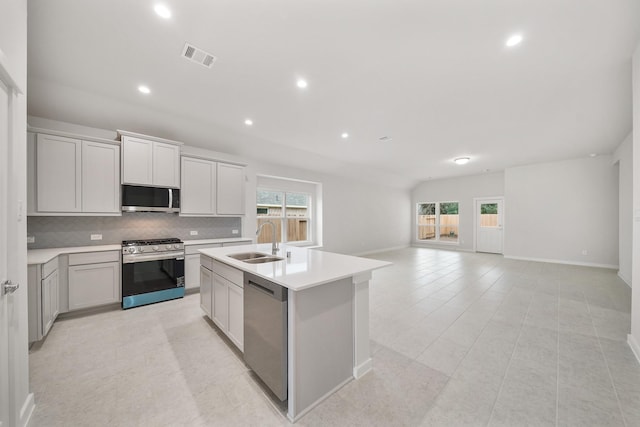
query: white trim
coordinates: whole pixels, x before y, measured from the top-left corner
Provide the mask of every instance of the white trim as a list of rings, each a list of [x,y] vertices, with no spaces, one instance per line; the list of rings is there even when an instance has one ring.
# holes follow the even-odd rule
[[[621,275],[620,269],[617,274],[619,278],[625,282],[631,289],[632,285],[631,279],[626,278],[622,273]]]
[[[142,139],[168,144],[180,146],[180,147],[185,144],[182,142],[171,140],[153,136],[146,135],[118,129],[116,132],[120,138],[125,137],[130,137]]]
[[[114,140],[110,140],[105,138],[101,138],[92,136],[82,135],[74,133],[55,130],[30,126],[28,124],[27,129],[28,132],[58,136],[82,140],[87,141],[97,142],[114,145],[121,146],[121,141]]]
[[[461,252],[466,252],[473,253],[474,251],[469,248],[463,248],[458,245],[445,244],[434,242],[424,242],[417,241],[419,242],[412,242],[411,247],[417,247],[433,249],[440,250],[447,250]],[[495,254],[498,255],[500,254]]]
[[[627,342],[638,362],[640,363],[640,346],[633,335],[629,334],[628,334],[627,338]]]
[[[528,257],[512,256],[504,255],[504,259],[509,259],[526,261],[541,262],[558,264],[571,265],[591,267],[613,269],[617,269],[620,267],[618,265],[583,262],[564,260],[551,259],[539,258]]]
[[[376,249],[368,251],[351,254],[353,256],[363,256],[386,252],[391,251],[403,249],[410,247],[410,245],[403,245],[401,246],[390,247],[384,248]]]
[[[29,393],[22,406],[20,413],[20,420],[18,421],[18,425],[24,427],[28,426],[30,422],[32,416],[35,409],[35,402],[33,393]]]
[[[473,246],[472,252],[477,252],[477,231],[478,223],[478,202],[498,200],[501,201],[501,213],[500,211],[502,226],[502,252],[499,254],[504,254],[505,215],[505,207],[504,196],[498,196],[494,197],[479,197],[473,198]]]
[[[0,81],[4,82],[14,92],[20,94],[24,94],[24,91],[20,87],[16,81],[12,77],[12,75],[16,75],[9,68],[6,54],[0,49]]]
[[[354,366],[353,371],[353,375],[355,379],[359,379],[363,377],[364,375],[373,370],[373,364],[371,356],[370,358],[359,365],[358,366]]]
[[[311,404],[306,408],[294,417],[291,416],[290,412],[287,412],[287,419],[293,423],[297,422],[301,418],[329,397],[347,384],[353,380],[353,378],[348,378],[327,393]]]

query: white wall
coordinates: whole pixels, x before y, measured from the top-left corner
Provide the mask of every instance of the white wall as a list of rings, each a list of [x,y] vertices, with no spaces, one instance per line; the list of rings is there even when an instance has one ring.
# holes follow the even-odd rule
[[[267,163],[259,160],[212,151],[190,146],[188,141],[180,141],[186,144],[183,148],[183,153],[205,156],[212,156],[218,159],[246,163],[247,167],[246,206],[246,214],[243,220],[243,233],[245,237],[255,238],[256,222],[255,195],[257,175],[265,175],[316,182],[322,185],[322,199],[321,204],[323,237],[321,241],[323,250],[348,254],[364,254],[392,248],[407,247],[410,243],[410,232],[407,222],[411,216],[410,190],[390,186],[388,187],[365,182],[360,182],[348,177],[315,172],[289,166]],[[30,116],[28,121],[31,126],[111,139],[116,137],[116,131],[82,126]]]
[[[411,198],[412,202],[410,215],[411,223],[412,243],[416,245],[473,251],[474,198],[504,196],[504,173],[499,173],[490,173],[479,175],[427,181],[420,184],[413,189]],[[459,244],[453,246],[448,243],[442,243],[417,241],[416,212],[416,204],[422,202],[438,202],[441,201],[459,201]],[[509,213],[505,208],[506,216]]]
[[[26,201],[26,168],[18,165],[26,165],[26,102],[27,80],[27,0],[0,0],[0,55],[4,66],[23,93],[15,97],[14,142],[9,163],[18,166],[10,168],[9,209],[10,215],[16,218],[18,213],[17,200]],[[28,336],[27,289],[27,268],[26,221],[22,220],[8,230],[10,242],[17,242],[17,246],[8,248],[9,257],[8,261],[11,268],[11,278],[22,286],[13,294],[13,311],[10,315],[11,321],[9,326],[17,338],[10,345],[10,370],[9,375],[11,422],[21,427],[27,423],[33,409],[33,395],[29,393]]]
[[[636,130],[633,134],[633,253],[632,276],[637,282],[640,277],[640,130],[640,88],[640,42],[636,48],[633,58],[632,63],[633,72],[632,76],[633,82],[633,129]],[[631,329],[631,333],[628,338],[629,344],[640,362],[640,286],[635,285],[632,292]]]
[[[619,267],[618,274],[630,287],[632,282],[632,251],[633,215],[633,144],[632,133],[623,141],[613,154],[613,161],[618,164],[619,172],[619,249]]]
[[[613,166],[610,155],[510,168],[505,171],[505,256],[508,257],[609,267],[618,268],[618,183],[617,168]],[[583,249],[588,253],[583,256]]]
[[[251,160],[247,169],[248,180],[246,205],[250,207],[245,218],[245,235],[251,236],[256,226],[255,195],[256,175],[266,175],[317,182],[322,184],[322,199],[321,203],[323,236],[322,241],[323,250],[347,254],[362,254],[408,246],[410,242],[410,231],[406,224],[410,214],[410,194],[409,190],[381,186],[357,181],[343,177],[313,172],[280,165],[275,165]]]

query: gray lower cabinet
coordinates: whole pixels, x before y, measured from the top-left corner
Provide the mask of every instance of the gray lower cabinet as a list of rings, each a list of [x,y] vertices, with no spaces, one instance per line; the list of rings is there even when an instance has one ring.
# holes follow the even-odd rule
[[[40,340],[47,335],[60,312],[60,283],[58,263],[58,257],[57,257],[43,264],[28,265],[28,309],[29,331],[29,342],[34,342]]]
[[[201,255],[201,287],[200,291],[201,301],[201,308],[240,350],[244,350],[244,317],[243,288],[244,272],[203,255]]]
[[[212,303],[213,299],[212,288],[212,283],[213,275],[212,271],[204,266],[200,266],[200,305],[203,311],[206,313],[208,317],[212,318]]]
[[[119,251],[107,251],[76,254],[69,254],[69,311],[119,302],[121,300]]]

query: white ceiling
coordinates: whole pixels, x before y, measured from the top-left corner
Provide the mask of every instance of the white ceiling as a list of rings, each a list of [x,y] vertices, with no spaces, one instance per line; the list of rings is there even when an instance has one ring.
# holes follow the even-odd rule
[[[32,115],[105,129],[124,129],[182,141],[190,145],[332,173],[349,174],[405,187],[427,179],[500,170],[511,166],[611,152],[631,132],[631,55],[640,37],[640,0],[322,0],[164,0],[174,15],[167,21],[154,14],[152,0],[29,0],[29,52],[28,113]],[[188,61],[180,56],[186,41],[219,57],[211,70]],[[524,41],[518,48],[506,48],[503,42],[515,32],[523,33]],[[457,167],[451,159],[464,155],[473,158],[469,164]],[[305,77],[310,85],[305,91],[296,88],[296,77]],[[148,85],[153,93],[144,96],[136,90],[139,83]],[[391,142],[378,142],[379,136],[392,136]],[[255,122],[251,128],[243,123],[248,116]],[[351,135],[347,141],[339,136],[345,131]]]

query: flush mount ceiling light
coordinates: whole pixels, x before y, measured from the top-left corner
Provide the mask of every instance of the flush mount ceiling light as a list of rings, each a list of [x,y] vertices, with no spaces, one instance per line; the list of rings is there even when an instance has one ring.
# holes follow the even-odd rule
[[[150,92],[151,92],[149,87],[144,85],[140,85],[139,87],[138,85],[138,91],[144,94],[150,94]]]
[[[349,135],[347,132],[343,132],[341,135],[341,138],[346,139],[350,136]]]
[[[467,164],[470,160],[470,157],[458,157],[460,158],[455,158],[454,161],[457,165],[463,165]]]
[[[520,34],[515,34],[511,36],[506,40],[505,45],[508,47],[513,47],[519,45],[523,40],[523,36]]]
[[[165,19],[169,19],[171,17],[171,13],[170,9],[166,6],[162,4],[156,4],[154,7],[154,12],[155,10],[156,14]]]
[[[246,124],[244,125],[251,126],[253,125],[253,121],[250,119],[245,119],[244,123]]]
[[[305,89],[308,87],[308,83],[306,80],[299,78],[296,82],[297,87],[301,89]]]

